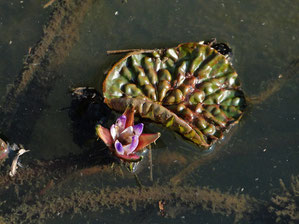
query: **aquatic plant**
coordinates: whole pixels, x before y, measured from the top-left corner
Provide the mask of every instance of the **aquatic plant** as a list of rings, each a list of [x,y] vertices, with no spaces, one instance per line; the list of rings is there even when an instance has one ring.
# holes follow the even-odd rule
[[[220,53],[209,45],[202,43],[185,43],[173,48],[156,50],[142,50],[130,53],[115,64],[109,72],[103,84],[103,94],[105,99],[105,103],[111,108],[118,111],[124,111],[128,105],[136,108],[136,112],[143,118],[147,118],[160,123],[180,133],[186,138],[199,145],[207,148],[219,139],[223,138],[223,133],[229,130],[230,126],[239,121],[246,106],[245,97],[240,87],[240,83],[237,74],[226,56]]]
[[[144,125],[145,124],[141,123],[134,125],[134,108],[127,108],[122,116],[119,117],[109,130],[100,125],[97,125],[96,130],[98,137],[101,138],[115,156],[124,161],[131,162],[139,162],[143,157],[139,154],[145,147],[154,142],[160,137],[160,133],[150,134],[142,134]]]
[[[6,199],[0,203],[5,209],[1,210],[1,216],[5,216],[5,219],[0,216],[0,223],[18,223],[31,221],[40,222],[45,219],[57,217],[58,214],[62,214],[101,209],[109,209],[115,207],[121,208],[128,206],[136,209],[136,202],[139,199],[141,205],[149,205],[154,206],[158,200],[166,198],[166,202],[171,202],[165,206],[178,202],[186,206],[203,205],[202,207],[212,212],[219,213],[224,215],[241,214],[239,217],[244,217],[243,212],[251,213],[250,205],[245,208],[239,205],[244,202],[234,195],[230,201],[226,193],[214,194],[215,190],[210,189],[211,194],[207,191],[200,191],[204,188],[196,187],[175,187],[171,186],[151,187],[140,189],[128,187],[122,188],[105,188],[101,190],[93,191],[77,191],[71,192],[71,195],[58,195],[57,188],[52,192],[55,196],[36,199],[36,192],[42,186],[41,195],[45,189],[51,189],[52,183],[57,180],[57,176],[64,180],[66,176],[72,179],[75,174],[79,179],[86,173],[97,173],[111,172],[111,166],[96,166],[81,170],[77,170],[79,166],[90,164],[91,157],[84,157],[83,162],[78,159],[70,164],[70,156],[59,160],[52,160],[45,162],[39,161],[21,170],[14,178],[10,178],[1,169],[1,184],[2,196],[9,192],[11,196],[14,188],[19,200],[11,205],[5,204]],[[30,75],[35,74],[31,68],[39,68],[38,75],[45,74],[42,66],[31,66],[37,62],[49,62],[47,63],[36,63],[44,66],[49,64],[54,68],[56,64],[51,60],[47,61],[48,58],[63,57],[63,54],[53,54],[54,49],[62,49],[68,52],[69,48],[65,48],[65,44],[73,41],[74,37],[70,38],[70,33],[66,30],[72,30],[78,26],[75,22],[74,26],[69,24],[74,20],[69,18],[63,20],[69,21],[61,28],[57,25],[59,21],[53,18],[54,23],[48,25],[48,30],[54,26],[55,30],[45,37],[37,49],[33,51],[35,55],[32,61],[29,65],[30,71]],[[273,210],[275,214],[279,214],[282,218],[275,220],[282,223],[286,218],[285,212],[278,213],[281,209],[288,212],[290,211],[298,213],[298,209],[292,205],[298,205],[298,194],[296,194],[295,203],[285,203],[285,200],[281,201],[279,197],[272,197],[273,203],[279,206]],[[78,12],[85,12],[80,8],[75,10],[65,5],[58,5],[60,10],[56,14],[62,17],[66,14],[74,13],[72,17],[79,18]],[[21,94],[14,94],[15,97],[7,97],[6,104],[5,110],[12,109],[19,103]],[[25,197],[19,197],[19,186],[22,186],[25,178],[30,185],[30,189],[26,192]],[[21,93],[19,90],[28,86],[28,81],[19,86],[15,85],[15,93]],[[34,195],[34,201],[22,200],[30,194]],[[258,202],[246,200],[245,205],[252,202],[252,206],[257,206]],[[277,91],[280,88],[273,88],[273,91],[266,95],[267,97]],[[28,123],[32,124],[37,118],[32,116]],[[291,213],[294,224],[298,220],[298,216],[294,216]],[[11,124],[13,119],[9,118],[2,120]],[[44,188],[42,180],[50,182]],[[45,92],[47,88],[43,88],[38,95]],[[45,46],[46,41],[51,44],[49,48]],[[156,197],[152,199],[153,192],[157,193]],[[48,41],[52,36],[56,41]],[[32,183],[36,183],[36,188],[32,187]],[[56,37],[66,36],[69,38],[58,38]],[[183,198],[181,192],[186,193]],[[86,182],[81,185],[86,187]],[[259,101],[265,101],[266,97]],[[236,203],[226,204],[232,201]],[[40,59],[35,56],[41,55]],[[298,191],[298,180],[297,182],[297,193]],[[57,40],[62,42],[57,44]],[[8,185],[13,185],[9,189]],[[41,53],[40,49],[45,50]],[[36,102],[37,105],[42,102]],[[260,99],[260,95],[256,98]],[[183,204],[180,200],[184,200]],[[294,217],[297,218],[294,222]]]

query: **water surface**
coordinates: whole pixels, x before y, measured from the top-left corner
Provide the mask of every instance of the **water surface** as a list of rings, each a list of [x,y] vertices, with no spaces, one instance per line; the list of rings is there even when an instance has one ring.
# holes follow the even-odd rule
[[[215,0],[211,1],[173,0],[128,0],[126,4],[120,0],[112,1],[94,1],[79,27],[79,38],[60,63],[50,70],[58,77],[52,85],[44,106],[31,127],[22,127],[24,131],[30,130],[30,139],[26,139],[26,148],[31,149],[30,158],[50,159],[73,154],[79,154],[88,149],[89,144],[78,145],[75,141],[68,112],[60,109],[70,106],[71,97],[68,91],[70,87],[85,86],[92,86],[100,89],[101,83],[107,70],[120,56],[106,56],[106,50],[138,48],[154,48],[173,47],[180,43],[204,40],[213,38],[228,43],[233,49],[233,63],[239,75],[243,89],[247,96],[259,95],[263,91],[281,75],[288,75],[288,67],[298,56],[299,22],[299,4],[293,1],[233,1]],[[209,186],[214,189],[218,188],[224,192],[231,190],[269,201],[271,193],[279,188],[279,178],[289,183],[291,175],[298,175],[299,136],[298,73],[289,81],[263,103],[250,106],[230,137],[218,147],[214,157],[197,168],[182,181],[181,186]],[[48,20],[52,7],[45,9],[37,1],[5,1],[0,4],[0,87],[0,94],[5,95],[6,89],[20,73],[24,56],[28,51],[42,36],[42,27]],[[226,217],[200,210],[181,210],[175,220],[160,217],[157,206],[152,204],[151,208],[134,210],[127,208],[129,212],[119,215],[119,209],[108,209],[103,213],[89,212],[74,216],[72,223],[117,223],[121,222],[132,223],[138,221],[144,223],[231,223],[234,217]],[[163,134],[153,151],[154,175],[154,183],[159,185],[165,183],[191,162],[199,157],[195,147],[178,136],[158,125],[148,123],[147,131],[159,131]],[[134,178],[124,179],[105,182],[106,178],[94,174],[88,185],[98,186],[135,186]],[[168,153],[187,154],[188,161],[164,161],[160,156]],[[53,223],[70,222],[71,217],[67,215],[48,222]],[[23,143],[22,133],[18,130],[11,141]],[[140,174],[146,184],[148,172],[146,168]],[[22,113],[18,113],[16,119],[23,119]],[[174,144],[169,143],[173,137],[177,138]],[[81,187],[82,183],[77,186],[75,182],[73,187]],[[67,191],[72,191],[71,183]],[[6,135],[6,129],[0,132]]]

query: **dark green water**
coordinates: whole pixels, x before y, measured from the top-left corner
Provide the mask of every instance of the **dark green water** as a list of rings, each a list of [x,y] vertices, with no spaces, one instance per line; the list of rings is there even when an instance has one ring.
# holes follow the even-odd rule
[[[66,111],[60,109],[70,105],[70,96],[68,92],[69,87],[86,86],[100,87],[105,72],[120,56],[106,56],[106,50],[138,48],[155,48],[172,47],[184,42],[206,40],[215,37],[220,41],[229,43],[233,50],[233,63],[242,82],[243,89],[247,96],[258,95],[281,74],[286,76],[288,64],[299,57],[299,31],[298,27],[299,15],[299,2],[271,0],[257,1],[222,1],[218,0],[208,1],[182,0],[129,0],[126,4],[119,0],[111,1],[95,1],[79,28],[80,38],[69,52],[64,62],[55,68],[54,72],[60,75],[52,88],[43,111],[30,129],[32,133],[25,148],[31,149],[30,158],[50,159],[71,153],[80,154],[87,146],[78,146],[73,140],[71,129],[71,122]],[[263,103],[249,108],[229,139],[217,149],[215,157],[198,168],[185,178],[181,185],[204,186],[218,188],[224,192],[230,189],[235,192],[245,193],[260,199],[268,200],[272,192],[279,188],[279,177],[289,183],[290,176],[299,174],[299,124],[298,85],[298,71],[281,89],[273,94]],[[25,54],[42,37],[42,28],[47,20],[52,8],[43,9],[39,1],[1,1],[0,9],[0,94],[4,95],[7,87],[17,77],[23,66],[22,61]],[[117,209],[107,210],[103,213],[82,213],[70,221],[70,216],[50,221],[48,223],[87,223],[117,223],[121,222],[132,223],[138,222],[145,223],[231,223],[234,218],[217,215],[199,210],[182,210],[175,219],[165,219],[157,214],[157,205],[150,210],[141,209],[120,215]],[[153,151],[154,179],[158,184],[168,182],[162,178],[174,175],[187,164],[180,164],[178,169],[167,169],[163,163],[159,163],[159,155],[167,150],[187,155],[195,160],[198,156],[193,145],[185,142],[179,137],[155,124],[148,124],[148,131],[161,131],[162,136]],[[107,185],[104,177],[94,176],[93,184],[117,186],[134,186],[134,179],[110,181]],[[149,173],[142,170],[143,179]],[[172,142],[174,135],[178,140]],[[12,141],[19,142],[18,138]],[[169,166],[174,167],[170,161]]]

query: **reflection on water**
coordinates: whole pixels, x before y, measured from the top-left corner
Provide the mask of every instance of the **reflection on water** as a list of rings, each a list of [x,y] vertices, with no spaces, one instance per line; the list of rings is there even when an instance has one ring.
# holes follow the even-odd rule
[[[52,32],[43,37],[44,42],[51,39],[44,48],[44,52],[30,61],[32,78],[29,88],[15,93],[16,97],[1,104],[1,115],[5,110],[6,121],[1,121],[1,133],[18,143],[24,143],[31,153],[24,156],[23,164],[30,164],[30,158],[41,159],[49,159],[76,154],[53,163],[35,161],[29,168],[24,168],[26,175],[15,180],[10,180],[2,176],[1,189],[1,198],[5,197],[6,203],[1,204],[1,215],[14,214],[9,210],[25,200],[24,211],[31,215],[40,209],[39,205],[31,206],[34,210],[27,210],[26,203],[32,203],[37,195],[42,204],[46,201],[59,202],[58,196],[69,198],[70,194],[74,193],[73,199],[77,200],[81,195],[90,193],[89,197],[95,197],[97,190],[103,189],[103,194],[112,194],[106,200],[111,206],[122,198],[121,193],[129,199],[129,189],[123,187],[136,187],[136,181],[133,175],[118,166],[112,169],[102,144],[92,139],[79,146],[72,132],[72,123],[65,108],[70,105],[71,98],[68,92],[70,87],[83,86],[92,86],[100,88],[105,72],[120,56],[107,56],[105,51],[118,49],[171,47],[183,42],[209,39],[215,36],[219,41],[228,42],[233,49],[233,62],[242,82],[243,90],[250,96],[257,95],[278,79],[279,75],[286,76],[294,70],[292,80],[285,83],[281,89],[273,94],[263,103],[250,107],[231,135],[210,154],[203,156],[196,152],[197,148],[177,135],[155,124],[147,123],[147,132],[161,131],[162,136],[153,149],[153,165],[154,184],[149,181],[149,173],[146,164],[138,175],[142,184],[147,187],[154,185],[158,189],[164,186],[167,191],[170,183],[177,184],[173,190],[178,193],[188,186],[192,186],[193,194],[199,186],[206,186],[226,192],[230,189],[241,194],[248,194],[252,197],[269,201],[271,194],[279,189],[279,177],[289,184],[291,175],[298,175],[298,102],[298,78],[296,72],[298,65],[293,65],[295,69],[287,69],[294,60],[298,60],[298,44],[299,32],[297,28],[299,6],[292,1],[224,1],[216,0],[207,2],[186,0],[129,0],[123,4],[121,0],[111,1],[86,1],[76,4],[65,5],[63,1],[56,1],[63,5]],[[46,23],[53,6],[45,10],[35,1],[5,1],[0,4],[0,47],[1,51],[0,74],[0,95],[5,95],[7,86],[21,74],[26,66],[22,64],[23,57],[42,35],[42,24]],[[169,196],[166,192],[144,206],[134,205],[134,197],[127,206],[115,209],[106,209],[104,213],[92,212],[95,205],[100,206],[101,202],[91,201],[78,201],[77,207],[84,208],[85,202],[90,212],[75,216],[75,222],[80,223],[88,221],[92,223],[101,222],[111,223],[125,221],[132,222],[132,216],[144,223],[174,222],[159,215],[158,202]],[[181,201],[179,208],[169,205],[172,214],[179,214],[174,221],[182,223],[231,223],[235,216],[228,218],[186,206]],[[71,215],[48,221],[50,223],[70,222]],[[115,187],[123,189],[113,194],[108,190]],[[114,120],[114,111],[107,125]],[[5,175],[5,167],[1,167],[1,174]],[[172,203],[183,198],[174,197]],[[129,212],[119,216],[120,210]],[[69,208],[66,199],[63,208]],[[59,22],[60,15],[66,18]],[[5,182],[8,190],[2,187]],[[37,59],[40,64],[33,65]],[[76,211],[71,209],[68,213]]]

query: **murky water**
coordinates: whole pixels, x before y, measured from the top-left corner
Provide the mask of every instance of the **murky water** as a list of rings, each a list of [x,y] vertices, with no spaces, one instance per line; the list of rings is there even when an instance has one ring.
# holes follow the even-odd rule
[[[47,65],[47,71],[57,78],[52,84],[46,99],[42,99],[43,104],[35,119],[27,115],[29,111],[18,112],[13,119],[22,121],[15,132],[10,130],[11,136],[7,136],[13,142],[24,143],[26,148],[32,151],[23,160],[29,163],[28,157],[38,159],[51,159],[73,154],[79,155],[87,150],[91,146],[87,141],[79,146],[74,138],[74,131],[67,110],[61,109],[70,106],[71,98],[68,91],[71,87],[84,86],[92,86],[100,89],[105,72],[120,56],[106,56],[106,50],[138,48],[154,48],[173,47],[180,43],[211,39],[215,37],[220,41],[229,43],[233,50],[233,63],[242,82],[243,89],[247,96],[259,95],[263,91],[281,75],[286,77],[290,71],[287,67],[299,57],[298,2],[273,0],[253,1],[215,0],[211,1],[179,0],[130,0],[126,1],[114,0],[112,1],[89,1],[87,13],[81,23],[74,28],[78,28],[79,35],[66,53],[61,50],[55,53],[63,52],[59,62],[53,62],[55,66]],[[279,190],[279,178],[289,183],[291,175],[298,175],[299,138],[298,71],[276,92],[261,104],[250,106],[232,134],[217,148],[213,155],[181,179],[180,186],[209,186],[213,189],[219,188],[223,193],[229,190],[268,201],[272,192]],[[21,72],[24,57],[42,36],[42,29],[54,7],[43,9],[39,1],[1,1],[0,6],[0,94],[5,95],[7,89]],[[173,219],[159,216],[158,203],[145,207],[141,206],[134,210],[129,206],[124,209],[128,211],[121,215],[118,209],[107,209],[102,212],[87,212],[73,217],[66,215],[62,218],[50,219],[48,223],[70,222],[75,223],[134,223],[138,222],[147,223],[232,223],[233,216],[227,217],[198,209],[173,208],[178,215]],[[200,157],[195,146],[185,141],[177,135],[155,124],[146,123],[148,132],[160,131],[162,136],[153,150],[154,176],[154,185],[165,185],[174,176]],[[136,186],[135,179],[127,173],[124,178],[117,176],[110,178],[105,175],[95,174],[90,177],[67,182],[66,194],[75,189],[93,188]],[[148,178],[149,172],[145,163],[139,175],[143,185],[151,185]],[[1,200],[8,201],[14,199],[7,196]],[[25,140],[23,132],[31,132]],[[23,119],[28,119],[32,126],[27,124]],[[117,113],[112,114],[110,124]],[[1,133],[7,135],[5,128]],[[69,38],[67,32],[63,38]],[[36,100],[41,96],[36,94]],[[26,105],[26,99],[21,104]]]

